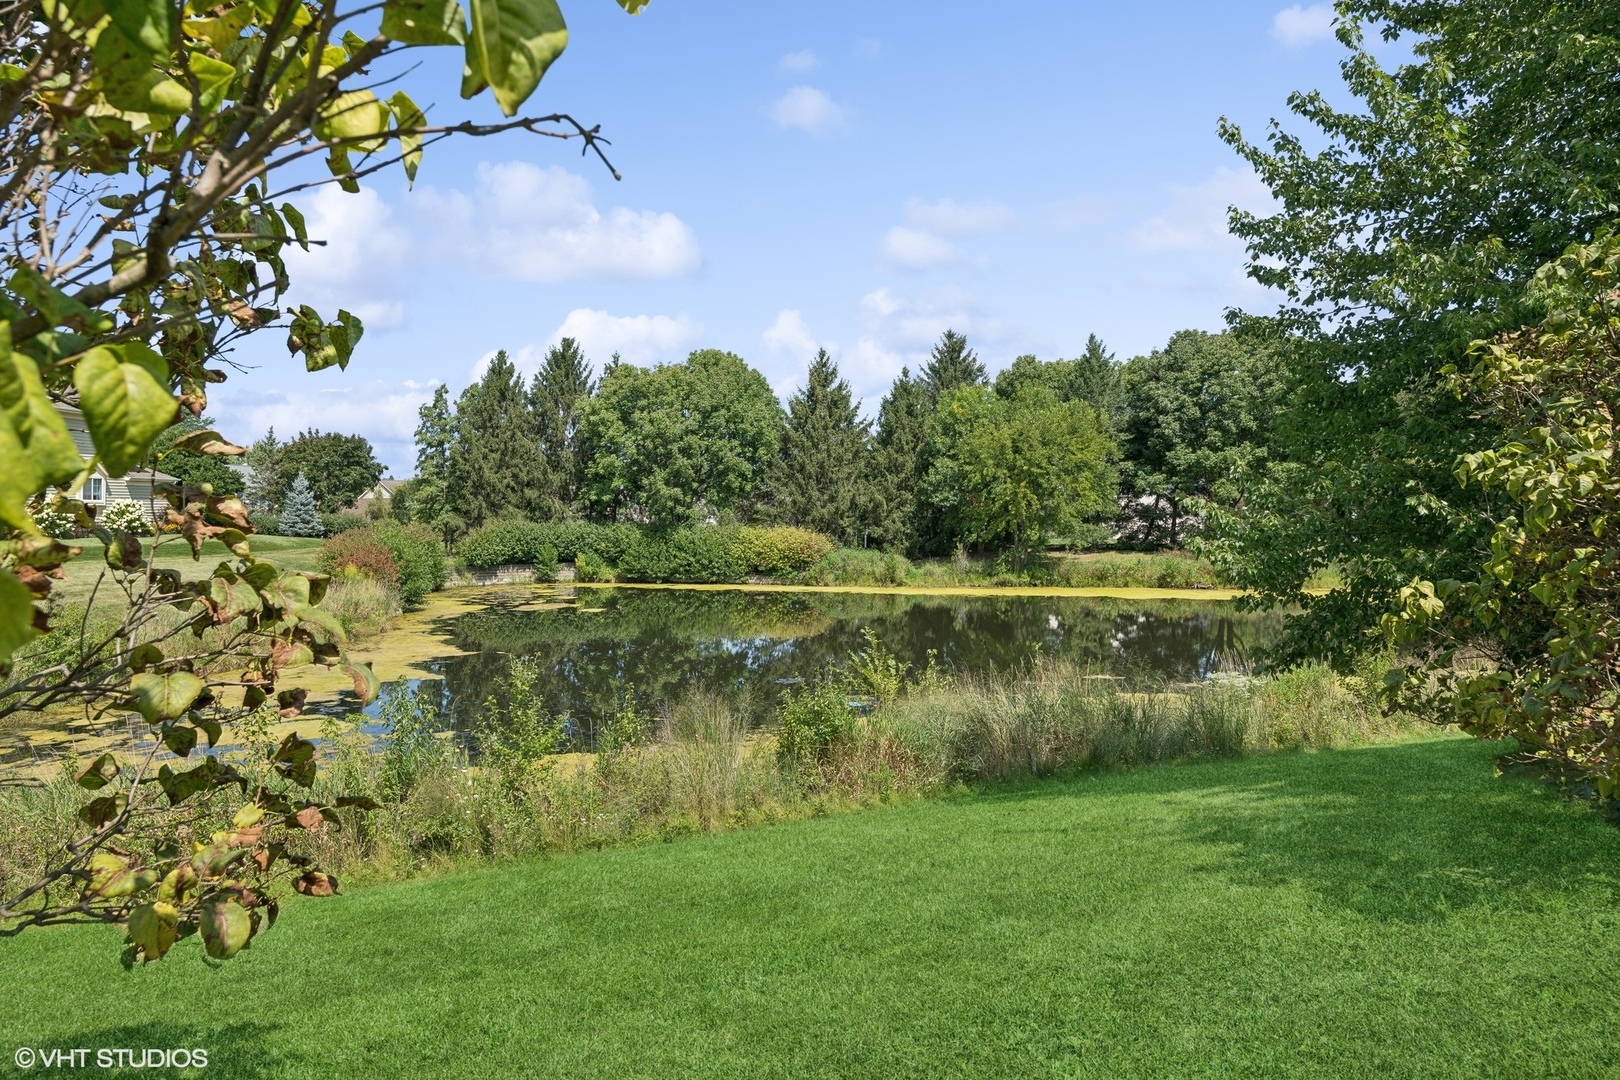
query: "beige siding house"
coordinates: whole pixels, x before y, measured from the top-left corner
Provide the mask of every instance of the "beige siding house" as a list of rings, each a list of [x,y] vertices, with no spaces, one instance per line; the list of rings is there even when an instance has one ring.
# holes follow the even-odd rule
[[[99,510],[119,501],[132,501],[145,506],[154,521],[161,520],[169,507],[162,494],[178,482],[177,478],[152,469],[136,469],[121,477],[111,477],[100,465],[79,491],[71,494]],[[94,448],[82,411],[58,402],[56,408],[63,417],[78,451],[88,459],[94,452]]]

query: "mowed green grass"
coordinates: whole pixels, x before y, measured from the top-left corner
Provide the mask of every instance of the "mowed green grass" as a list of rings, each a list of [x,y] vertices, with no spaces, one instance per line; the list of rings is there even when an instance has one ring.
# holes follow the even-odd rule
[[[195,559],[184,540],[172,536],[163,538],[155,560],[157,567],[178,570],[186,581],[210,576],[219,563],[234,558],[228,548],[217,540],[204,541],[199,558]],[[67,542],[82,549],[82,554],[65,565],[66,578],[52,590],[63,602],[83,604],[92,595],[98,576],[105,570],[104,545],[94,538]],[[251,543],[254,553],[287,570],[314,571],[318,569],[319,555],[323,541],[319,538],[254,536]],[[98,606],[120,595],[110,582],[103,583],[97,596]],[[147,540],[146,549],[150,556],[154,542]]]
[[[543,861],[298,903],[240,959],[211,968],[188,941],[161,964],[124,974],[111,929],[38,931],[0,945],[0,1043],[46,1047],[207,1047],[210,1076],[279,1077],[1093,1076],[1570,1077],[1620,1075],[1620,997],[1613,991],[1620,950],[1620,832],[1537,783],[1492,778],[1492,746],[1452,737],[1369,748],[1155,768],[925,802],[778,827]]]

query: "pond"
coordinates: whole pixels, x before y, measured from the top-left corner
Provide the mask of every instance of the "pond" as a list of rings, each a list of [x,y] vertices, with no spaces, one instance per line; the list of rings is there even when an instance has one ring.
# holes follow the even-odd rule
[[[865,631],[919,672],[931,662],[950,673],[987,673],[1017,668],[1037,657],[1057,657],[1117,675],[1171,682],[1200,681],[1218,672],[1246,670],[1254,649],[1272,640],[1280,624],[1276,616],[1238,612],[1231,601],[1153,600],[1027,595],[927,595],[882,593],[556,587],[507,593],[490,605],[444,619],[438,629],[456,653],[415,665],[438,680],[405,680],[437,693],[447,726],[466,733],[483,725],[490,697],[500,698],[513,658],[528,657],[538,666],[547,710],[568,716],[585,742],[599,719],[614,712],[629,691],[643,712],[653,711],[696,689],[725,695],[758,722],[766,721],[785,688],[820,678],[866,645]]]

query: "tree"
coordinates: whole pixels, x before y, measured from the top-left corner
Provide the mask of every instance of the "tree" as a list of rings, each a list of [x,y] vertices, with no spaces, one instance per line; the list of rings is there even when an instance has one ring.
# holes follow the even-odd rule
[[[1123,371],[1124,418],[1122,424],[1122,447],[1130,493],[1153,501],[1144,521],[1142,540],[1162,540],[1174,548],[1183,540],[1182,521],[1188,500],[1212,500],[1223,505],[1235,505],[1241,492],[1240,478],[1253,473],[1265,459],[1275,416],[1282,403],[1282,375],[1275,351],[1233,335],[1187,330],[1174,333],[1165,348],[1127,362]]]
[[[880,404],[874,441],[873,480],[873,531],[882,546],[894,551],[914,551],[917,546],[918,487],[924,474],[930,407],[924,385],[904,368]]]
[[[823,348],[811,363],[804,388],[789,398],[776,491],[782,515],[788,522],[852,542],[859,541],[866,494],[870,423],[861,420],[848,383],[840,378],[837,367]]]
[[[272,512],[280,506],[276,496],[277,484],[280,478],[282,445],[278,441],[272,426],[260,440],[254,442],[243,459],[248,468],[244,497],[249,507],[257,513]]]
[[[353,505],[360,495],[377,484],[383,476],[383,469],[369,441],[362,436],[320,432],[311,428],[280,447],[280,476],[273,496],[278,504],[284,504],[296,476],[314,477],[310,484],[321,513],[334,513]]]
[[[543,521],[552,517],[551,480],[542,451],[540,426],[525,391],[523,379],[503,349],[494,356],[481,379],[464,390],[457,402],[455,414],[455,438],[451,446],[447,476],[449,507],[468,527],[475,528],[496,516],[515,515]]]
[[[280,535],[298,537],[317,537],[324,534],[324,529],[319,517],[316,499],[312,487],[301,470],[289,486],[284,500],[279,525]]]
[[[1524,307],[1524,288],[1536,270],[1612,218],[1620,176],[1620,98],[1612,87],[1620,52],[1614,5],[1407,0],[1347,0],[1338,4],[1340,41],[1350,50],[1341,67],[1355,105],[1340,111],[1317,92],[1292,95],[1289,107],[1316,131],[1301,137],[1274,123],[1267,147],[1248,141],[1238,126],[1222,121],[1221,134],[1266,182],[1279,207],[1271,214],[1232,213],[1232,229],[1249,246],[1249,275],[1285,297],[1277,316],[1238,320],[1282,339],[1291,390],[1263,483],[1250,486],[1240,513],[1215,516],[1212,555],[1262,602],[1297,608],[1275,660],[1290,662],[1326,655],[1346,664],[1359,650],[1381,646],[1380,621],[1411,580],[1465,579],[1491,532],[1489,497],[1478,487],[1460,488],[1452,472],[1457,457],[1495,442],[1496,417],[1476,411],[1447,391],[1442,369],[1466,363],[1470,344],[1535,320]],[[1387,72],[1363,45],[1366,32],[1411,41],[1410,59]],[[1333,564],[1344,584],[1321,596],[1305,591],[1306,581]]]
[[[530,389],[531,407],[538,419],[542,448],[554,486],[554,495],[563,508],[571,508],[576,504],[583,479],[583,464],[579,448],[579,426],[582,410],[594,391],[589,365],[574,338],[566,337],[548,351],[541,369],[536,374]]]
[[[1115,362],[1115,357],[1095,334],[1089,334],[1084,352],[1072,362],[1072,371],[1065,400],[1083,401],[1092,406],[1109,426],[1116,424],[1124,408],[1124,390],[1119,366]]]
[[[921,370],[920,378],[931,404],[947,393],[963,387],[984,385],[987,377],[985,367],[969,347],[964,336],[947,329],[931,353],[930,359]]]
[[[598,519],[641,521],[664,527],[721,518],[747,510],[768,481],[780,448],[782,410],[764,377],[735,355],[717,350],[698,350],[681,363],[645,369],[625,362],[609,368],[581,418],[580,439],[586,458],[583,502]]]
[[[464,525],[451,511],[449,500],[449,473],[456,433],[454,413],[449,402],[447,387],[442,383],[436,387],[433,398],[419,408],[419,424],[414,435],[417,448],[416,476],[394,492],[394,509],[406,520],[427,525],[446,542]]]
[[[936,418],[933,462],[925,484],[934,503],[951,514],[966,539],[983,544],[1009,544],[1020,570],[1049,534],[1079,525],[1087,517],[1113,511],[1117,480],[1108,460],[1113,450],[1094,409],[1084,402],[1062,401],[1049,390],[1035,385],[1011,400],[980,387],[966,387],[943,396]]]
[[[1482,738],[1517,740],[1519,756],[1572,787],[1591,785],[1607,801],[1620,792],[1620,728],[1615,709],[1620,682],[1620,545],[1613,528],[1620,515],[1620,464],[1615,457],[1620,395],[1620,238],[1606,228],[1591,245],[1578,245],[1538,273],[1526,299],[1547,314],[1540,326],[1512,331],[1473,346],[1468,367],[1447,371],[1449,386],[1501,430],[1492,446],[1465,454],[1455,463],[1458,483],[1481,488],[1492,498],[1489,538],[1475,552],[1471,575],[1437,580],[1414,578],[1399,591],[1397,608],[1384,619],[1388,638],[1409,662],[1388,679],[1393,703],[1456,723]]]
[[[217,362],[241,336],[279,323],[309,370],[346,365],[363,327],[344,310],[329,322],[308,305],[283,312],[285,245],[308,243],[301,213],[286,197],[321,182],[304,170],[278,191],[288,168],[323,154],[333,183],[354,192],[361,178],[392,164],[414,177],[426,145],[453,134],[525,130],[597,143],[595,133],[564,116],[433,127],[403,89],[381,102],[369,88],[393,82],[394,55],[412,46],[463,45],[466,96],[488,90],[511,118],[566,43],[566,30],[553,0],[480,0],[470,26],[460,6],[395,1],[341,12],[334,0],[225,1],[197,14],[176,4],[20,2],[0,24],[6,74],[0,93],[7,198],[0,203],[8,276],[0,291],[0,523],[7,528],[0,571],[0,718],[71,704],[96,720],[112,712],[139,714],[155,736],[130,760],[106,751],[80,773],[82,829],[52,854],[38,878],[0,900],[0,930],[88,919],[125,927],[127,961],[160,959],[178,938],[196,932],[210,958],[231,958],[274,918],[283,889],[328,896],[337,882],[312,866],[304,831],[364,808],[317,793],[315,745],[293,733],[244,773],[212,751],[228,723],[299,716],[305,691],[278,681],[288,666],[341,660],[342,625],[321,607],[325,578],[281,569],[254,554],[246,505],[227,494],[172,501],[170,538],[200,557],[204,541],[217,538],[232,554],[199,580],[153,565],[145,548],[95,525],[82,502],[69,498],[98,467],[117,477],[141,463],[181,412],[202,416],[209,386],[227,377]],[[122,596],[108,632],[81,618],[72,658],[42,669],[12,667],[13,654],[66,617],[52,584],[79,550],[42,536],[33,515],[47,511],[73,519],[103,542],[102,596]],[[171,450],[236,457],[244,450],[207,429],[177,438]],[[82,457],[54,406],[68,401],[82,411],[95,454]],[[378,682],[367,667],[347,665],[359,696],[375,698]]]

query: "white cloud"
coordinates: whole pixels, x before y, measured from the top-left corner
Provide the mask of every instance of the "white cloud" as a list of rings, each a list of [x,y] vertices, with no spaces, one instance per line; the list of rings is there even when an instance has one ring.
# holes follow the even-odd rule
[[[411,245],[408,230],[397,222],[392,208],[371,188],[363,186],[358,193],[348,194],[333,186],[325,186],[304,203],[308,236],[313,240],[326,241],[325,245],[312,245],[307,253],[295,245],[283,249],[295,303],[309,303],[330,319],[339,307],[353,312],[370,330],[397,326],[404,322],[405,304],[398,298],[401,288],[394,271],[403,265]]]
[[[812,134],[821,134],[842,125],[845,118],[845,109],[834,101],[825,91],[801,84],[790,89],[772,105],[770,112],[773,119],[780,127],[801,129]]]
[[[1289,47],[1301,47],[1332,36],[1335,13],[1331,3],[1318,3],[1308,7],[1296,4],[1278,11],[1273,19],[1272,36]]]
[[[786,54],[778,60],[778,68],[785,72],[802,74],[815,70],[819,65],[819,60],[813,51],[806,49]]]
[[[680,360],[701,338],[703,326],[683,313],[673,317],[662,315],[616,316],[601,310],[580,308],[571,310],[547,342],[547,348],[565,337],[574,337],[597,371],[617,352],[623,361],[639,364]]]
[[[1002,353],[1015,337],[1000,320],[986,316],[972,294],[958,286],[947,286],[915,296],[904,296],[885,286],[864,295],[858,304],[857,321],[861,331],[855,347],[839,359],[842,367],[849,371],[852,384],[862,394],[881,393],[904,365],[917,373],[946,328],[967,335],[971,346],[984,354],[986,348]]]
[[[804,320],[800,311],[792,309],[783,309],[778,315],[774,323],[763,332],[762,341],[772,353],[783,354],[797,360],[806,360],[816,354],[819,349],[828,346],[814,337]]]
[[[1011,209],[1002,204],[992,201],[964,205],[947,198],[926,204],[914,198],[907,201],[905,212],[907,222],[942,236],[966,236],[1009,228],[1018,219]]]
[[[1050,222],[1058,228],[1069,229],[1081,228],[1103,224],[1115,215],[1116,209],[1110,200],[1097,195],[1081,195],[1052,205],[1047,210]]]
[[[925,269],[955,265],[965,261],[965,255],[955,244],[932,233],[896,225],[888,231],[879,244],[878,253],[880,259],[890,265],[905,269]]]
[[[876,59],[881,56],[882,48],[880,41],[870,38],[861,38],[856,41],[853,51],[856,57],[864,59]]]
[[[224,388],[211,396],[210,411],[219,419],[221,428],[239,441],[260,438],[272,426],[283,440],[309,428],[363,436],[374,444],[379,458],[397,476],[410,476],[414,459],[413,444],[419,407],[432,397],[437,382],[372,380],[318,388],[312,385],[292,390],[254,386],[251,392],[229,393]]]
[[[1167,185],[1171,200],[1163,211],[1143,221],[1128,233],[1134,249],[1145,252],[1176,251],[1216,251],[1240,248],[1242,243],[1228,233],[1228,208],[1234,206],[1253,211],[1264,211],[1272,205],[1270,192],[1253,172],[1220,167],[1204,182],[1193,186]]]

